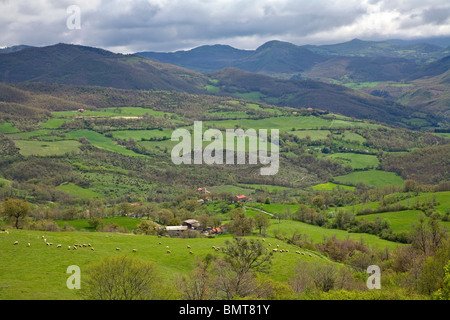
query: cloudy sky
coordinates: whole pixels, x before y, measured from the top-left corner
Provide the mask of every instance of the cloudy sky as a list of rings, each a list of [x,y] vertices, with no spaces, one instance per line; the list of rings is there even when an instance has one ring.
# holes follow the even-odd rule
[[[366,0],[362,1],[342,0],[155,0],[0,0],[0,47],[24,44],[39,46],[49,45],[61,42],[79,44],[104,48],[116,52],[128,53],[140,51],[172,51],[191,48],[206,44],[227,44],[242,49],[254,49],[267,41],[275,39],[292,42],[298,45],[336,43],[358,38],[365,40],[379,40],[397,38],[413,38],[443,36],[450,36],[450,0]],[[77,16],[66,9],[74,4],[80,8],[80,29],[68,29],[68,23],[73,26]]]

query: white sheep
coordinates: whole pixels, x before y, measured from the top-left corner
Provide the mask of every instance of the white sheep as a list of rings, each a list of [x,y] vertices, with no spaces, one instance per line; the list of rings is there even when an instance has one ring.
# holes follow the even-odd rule
[[[137,252],[137,249],[134,249],[131,251],[136,252]]]
[[[95,248],[91,247],[91,251],[94,251],[94,249]]]
[[[167,254],[170,254],[172,252],[169,250],[167,250]]]
[[[169,246],[166,246],[166,249],[169,249]]]
[[[120,248],[116,248],[116,251],[120,251]]]
[[[188,252],[192,255],[193,253],[193,251]]]
[[[29,243],[27,243],[27,246],[30,247],[32,245]]]
[[[72,249],[71,248],[71,246],[68,246],[68,250]]]
[[[20,242],[16,241],[15,240],[14,245],[18,245],[19,243]]]
[[[57,248],[61,248],[62,246],[63,245],[59,244],[58,243]]]
[[[189,245],[187,245],[187,248],[190,249],[192,247]]]

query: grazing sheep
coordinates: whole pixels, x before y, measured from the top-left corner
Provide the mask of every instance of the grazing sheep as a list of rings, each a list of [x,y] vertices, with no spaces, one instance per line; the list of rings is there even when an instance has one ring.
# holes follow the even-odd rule
[[[44,242],[46,243],[47,241],[48,240],[44,238]]]
[[[172,252],[169,250],[167,250],[167,254],[170,254]]]
[[[71,248],[71,246],[68,246],[68,250],[72,249]]]
[[[40,238],[45,239],[45,236],[44,235]]]
[[[166,246],[166,249],[169,249],[169,246]]]
[[[91,247],[91,251],[94,251],[94,249],[95,248]]]
[[[73,250],[77,250],[77,246],[75,246],[74,245]]]
[[[312,254],[309,254],[309,257],[312,257]]]
[[[32,245],[29,243],[26,245],[29,247]]]
[[[62,246],[63,245],[59,244],[58,243],[57,248],[61,248]]]
[[[137,249],[134,249],[131,251],[136,252],[137,252]]]
[[[271,243],[269,243],[268,246],[271,246]]]
[[[273,252],[277,252],[279,250],[277,249],[273,249]]]
[[[193,253],[193,251],[191,251],[188,253],[192,255]]]
[[[14,245],[18,245],[18,243],[20,242],[16,241],[15,240]]]
[[[265,242],[265,239],[263,237],[262,241]]]
[[[87,246],[92,247],[90,243],[87,244],[89,245]]]
[[[211,246],[213,247],[211,248],[215,250],[217,248],[215,246]]]
[[[120,251],[120,248],[116,248],[116,251]]]
[[[87,244],[83,244],[83,247],[87,247]]]
[[[192,247],[189,245],[186,247],[189,249]]]
[[[303,252],[300,254],[305,255],[305,253]]]
[[[296,254],[300,254],[300,252],[298,251],[296,251]]]
[[[159,245],[162,245],[162,242],[159,242]]]

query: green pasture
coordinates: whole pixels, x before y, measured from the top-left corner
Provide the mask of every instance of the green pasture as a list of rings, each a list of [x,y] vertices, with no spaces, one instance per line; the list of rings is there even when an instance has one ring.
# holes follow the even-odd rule
[[[313,141],[326,140],[328,135],[330,135],[332,131],[326,130],[303,130],[299,131],[294,131],[288,132],[291,134],[300,138],[301,139],[305,139],[308,137]]]
[[[56,156],[63,155],[74,152],[79,152],[79,147],[82,145],[77,141],[66,140],[62,141],[33,141],[19,140],[15,140],[15,145],[20,149],[20,153],[24,156]]]
[[[10,123],[6,122],[3,123],[0,123],[0,133],[7,133],[5,134],[12,133],[16,133],[20,131]]]
[[[68,184],[61,185],[56,188],[58,190],[79,198],[89,199],[96,198],[102,198],[103,196],[91,190],[80,187],[72,183],[68,183]]]
[[[378,158],[374,155],[361,154],[351,153],[337,153],[326,156],[337,161],[345,166],[348,165],[352,167],[352,169],[364,169],[368,167],[371,168],[376,168],[379,164]]]
[[[329,183],[319,184],[311,187],[312,190],[314,190],[329,191],[334,190],[339,188],[345,190],[354,190],[355,188],[355,187],[343,185],[335,184],[336,183],[327,182]]]
[[[103,257],[118,255],[131,255],[147,261],[154,262],[165,283],[170,285],[177,275],[188,275],[195,266],[197,257],[203,257],[208,253],[221,257],[221,253],[213,250],[212,246],[223,247],[226,240],[231,240],[230,236],[222,236],[214,238],[183,239],[177,238],[159,238],[155,236],[146,236],[93,232],[50,232],[15,230],[9,230],[9,234],[0,233],[0,283],[2,288],[0,292],[0,300],[75,300],[79,298],[75,290],[68,289],[66,283],[69,276],[66,271],[69,266],[76,265],[81,268],[81,286],[83,286],[83,271],[89,265],[99,261]],[[278,281],[286,282],[293,276],[298,260],[328,262],[316,255],[312,257],[299,255],[294,252],[300,248],[275,239],[270,239],[271,247],[279,246],[290,253],[276,253],[268,276]],[[92,251],[89,247],[82,247],[77,250],[68,250],[68,246],[75,244],[90,244],[96,251]],[[47,246],[41,238],[42,234],[53,246]],[[14,241],[19,241],[19,245],[13,245]],[[167,253],[166,245],[172,253]],[[191,245],[191,249],[187,249],[187,245]],[[32,245],[27,248],[27,242]],[[63,246],[57,249],[58,244]],[[268,245],[268,240],[264,243]]]
[[[335,182],[342,184],[354,186],[359,183],[363,183],[369,186],[374,187],[382,187],[396,185],[398,186],[403,184],[403,179],[395,174],[395,173],[378,170],[371,170],[367,171],[359,171],[350,173],[346,175],[334,177]]]
[[[78,130],[72,131],[67,134],[67,138],[77,140],[83,137],[87,139],[91,144],[100,149],[102,149],[128,156],[138,157],[143,156],[136,153],[130,150],[129,150],[122,146],[117,145],[112,139],[105,136],[99,133],[84,129],[82,130]]]
[[[377,218],[386,219],[389,221],[391,228],[393,232],[408,231],[412,230],[414,226],[418,224],[420,215],[424,212],[417,210],[403,210],[405,211],[389,212],[356,216],[360,219],[365,219],[369,221],[373,221]],[[450,230],[450,222],[446,221],[440,221],[440,223],[445,229]]]

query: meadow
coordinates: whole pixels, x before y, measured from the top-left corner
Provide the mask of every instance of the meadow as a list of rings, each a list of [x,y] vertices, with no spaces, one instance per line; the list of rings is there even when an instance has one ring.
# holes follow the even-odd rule
[[[395,185],[399,186],[403,184],[403,179],[395,174],[395,173],[378,170],[371,170],[367,171],[359,171],[350,173],[346,175],[334,177],[334,181],[341,184],[348,185],[356,186],[358,183],[362,183],[372,187],[381,187]]]
[[[154,262],[164,281],[168,284],[174,281],[177,275],[186,275],[193,270],[198,257],[204,257],[209,253],[220,256],[221,252],[215,252],[211,246],[223,247],[226,240],[231,240],[231,236],[222,236],[214,238],[181,239],[177,238],[159,238],[155,236],[149,236],[92,232],[50,232],[15,230],[9,230],[9,234],[0,233],[0,277],[1,281],[0,300],[10,300],[14,299],[29,300],[75,300],[79,298],[75,290],[69,290],[65,284],[70,275],[66,273],[67,268],[72,265],[80,266],[82,278],[83,270],[89,265],[99,261],[103,257],[118,255],[131,255],[147,261]],[[298,248],[275,239],[270,239],[271,246],[287,249],[289,253],[275,254],[271,268],[268,276],[274,280],[286,282],[292,276],[298,260],[328,262],[316,254],[312,257],[294,254]],[[66,249],[74,244],[91,244],[95,251],[87,247],[81,247],[77,250]],[[52,242],[53,246],[46,246],[41,235],[45,235],[47,242]],[[170,248],[171,254],[166,253],[166,245]],[[14,241],[19,241],[19,245],[13,245]],[[27,248],[27,242],[32,245]],[[189,255],[190,249],[194,253]],[[58,244],[63,246],[57,249]],[[187,245],[192,247],[188,250]],[[115,250],[120,247],[120,251]]]

